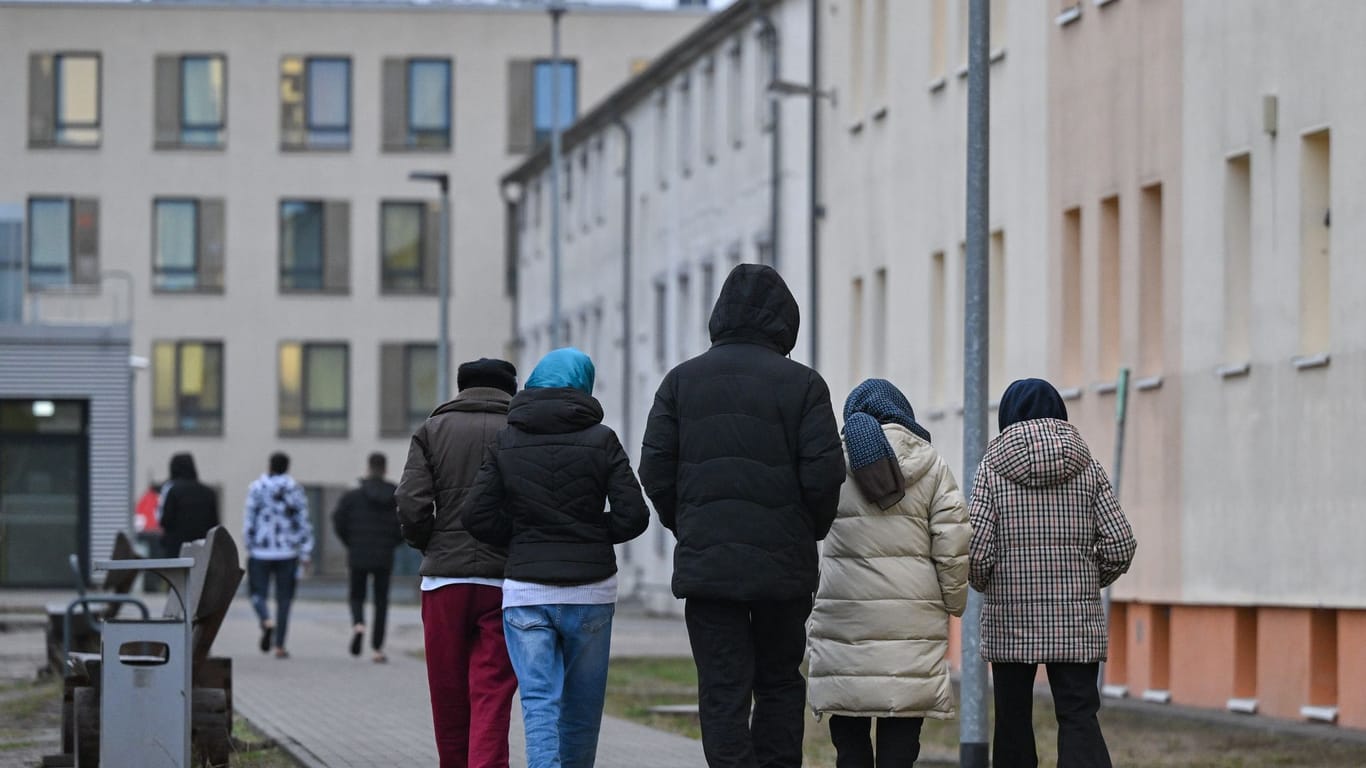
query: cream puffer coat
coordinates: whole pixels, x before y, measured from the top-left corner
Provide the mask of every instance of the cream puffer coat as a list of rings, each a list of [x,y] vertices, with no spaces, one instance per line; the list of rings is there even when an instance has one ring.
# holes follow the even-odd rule
[[[905,480],[905,497],[886,511],[865,498],[851,475],[842,486],[837,518],[823,543],[819,586],[809,627],[809,701],[814,713],[869,717],[926,717],[946,720],[956,715],[947,659],[949,615],[961,616],[966,604],[970,532],[962,494],[947,464],[930,444],[898,424],[882,426]]]

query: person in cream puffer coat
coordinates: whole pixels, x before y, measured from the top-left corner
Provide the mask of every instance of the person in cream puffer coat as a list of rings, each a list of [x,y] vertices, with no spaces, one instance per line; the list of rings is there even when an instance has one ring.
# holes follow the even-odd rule
[[[919,753],[919,731],[924,718],[949,719],[956,715],[947,659],[949,615],[962,615],[967,599],[968,549],[971,535],[962,494],[946,462],[930,444],[930,434],[916,422],[910,403],[889,381],[874,379],[859,384],[845,403],[844,441],[850,482],[843,484],[836,519],[823,545],[819,586],[810,623],[809,703],[816,715],[832,714],[830,728],[841,766],[875,766],[870,727],[877,718],[877,766],[912,765]]]

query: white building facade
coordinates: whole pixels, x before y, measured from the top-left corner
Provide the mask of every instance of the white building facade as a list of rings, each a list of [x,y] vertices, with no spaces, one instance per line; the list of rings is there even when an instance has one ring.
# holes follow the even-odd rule
[[[293,456],[292,473],[310,489],[325,571],[344,572],[344,552],[326,520],[338,494],[362,474],[370,450],[387,453],[392,476],[401,469],[411,428],[435,405],[439,228],[435,186],[408,181],[410,171],[446,172],[451,180],[451,362],[507,355],[509,307],[498,179],[507,166],[537,147],[556,108],[549,98],[550,21],[543,8],[518,3],[311,3],[270,3],[0,3],[0,94],[13,108],[0,123],[0,201],[21,205],[28,223],[21,261],[0,264],[2,315],[32,312],[36,297],[48,322],[124,297],[106,278],[132,277],[132,353],[151,362],[136,378],[136,485],[164,479],[169,455],[191,450],[204,479],[220,489],[224,524],[239,532],[245,491],[275,449]],[[635,6],[573,6],[564,18],[560,114],[566,122],[616,87],[672,41],[708,17],[705,9],[647,10]]]
[[[709,348],[707,324],[718,291],[730,269],[741,262],[767,263],[778,269],[803,307],[803,324],[793,358],[808,361],[814,322],[809,309],[810,105],[807,98],[782,99],[770,82],[806,84],[810,69],[810,3],[766,1],[757,5],[737,2],[657,57],[652,65],[585,115],[564,136],[561,182],[561,344],[580,347],[594,359],[598,371],[596,394],[634,462],[638,457],[645,421],[657,386],[670,367]],[[528,371],[551,346],[551,235],[549,151],[543,149],[503,178],[515,230],[515,321],[519,370]],[[671,592],[673,536],[654,519],[644,536],[618,548],[622,590],[658,612],[682,611]]]

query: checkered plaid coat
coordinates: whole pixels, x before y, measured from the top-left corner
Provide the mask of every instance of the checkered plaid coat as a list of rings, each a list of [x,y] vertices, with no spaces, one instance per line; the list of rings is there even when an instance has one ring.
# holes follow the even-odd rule
[[[982,657],[989,662],[1097,662],[1107,659],[1107,635],[1100,591],[1127,571],[1137,544],[1105,473],[1074,426],[1055,419],[1039,419],[1013,424],[991,443],[979,467],[969,503],[969,516],[973,531],[970,549],[970,584],[985,595],[982,617]]]

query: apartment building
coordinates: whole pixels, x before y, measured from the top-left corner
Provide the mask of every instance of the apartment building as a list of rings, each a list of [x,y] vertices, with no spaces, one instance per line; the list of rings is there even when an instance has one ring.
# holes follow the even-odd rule
[[[407,435],[435,404],[439,230],[435,186],[407,180],[413,170],[448,173],[451,198],[451,361],[507,354],[509,333],[498,175],[545,140],[554,114],[567,123],[707,16],[705,8],[649,10],[638,7],[572,5],[564,18],[560,102],[551,100],[550,21],[543,7],[519,3],[326,3],[0,2],[0,93],[13,108],[0,127],[0,202],[19,204],[26,220],[22,257],[0,265],[0,318],[55,323],[109,310],[109,303],[131,301],[131,352],[151,362],[134,380],[136,485],[164,477],[167,458],[176,451],[193,451],[203,476],[220,490],[225,524],[240,529],[243,492],[275,449],[293,456],[293,472],[310,490],[325,570],[344,568],[344,552],[325,535],[326,517],[339,491],[362,474],[366,453],[382,449],[396,475],[407,453]],[[131,279],[130,299],[110,281]]]
[[[1332,211],[1351,209],[1357,190],[1352,137],[1366,117],[1332,73],[1351,71],[1361,57],[1349,34],[1364,22],[1356,3],[1058,1],[992,4],[990,270],[992,393],[1020,375],[1044,375],[1060,385],[1072,416],[1104,464],[1112,466],[1120,368],[1132,371],[1121,496],[1141,544],[1133,568],[1113,589],[1107,693],[1364,727],[1366,703],[1351,682],[1361,677],[1366,573],[1354,550],[1366,532],[1350,500],[1350,435],[1362,412],[1349,393],[1363,345],[1354,267],[1342,253],[1354,225]],[[823,359],[827,379],[848,385],[868,375],[888,375],[903,385],[950,461],[960,464],[962,311],[963,129],[966,113],[953,61],[966,61],[966,0],[909,5],[831,0],[822,65],[849,99],[825,113],[844,126],[821,141],[826,221],[821,230],[822,350],[846,345],[848,359]],[[878,61],[886,54],[898,77],[884,95]],[[924,42],[897,47],[868,35]],[[880,122],[892,138],[878,145]]]
[[[503,184],[515,237],[509,257],[516,284],[515,315],[518,366],[527,370],[552,346],[551,205],[561,206],[560,343],[579,346],[598,363],[596,395],[634,462],[638,457],[646,419],[658,384],[670,367],[710,347],[707,323],[719,289],[731,267],[744,261],[777,267],[802,305],[802,327],[793,358],[808,361],[815,320],[809,275],[809,97],[783,98],[809,79],[810,4],[802,1],[767,0],[759,4],[735,3],[660,54],[651,65],[581,118],[564,136],[559,200],[551,196],[550,152],[542,148],[506,175]],[[673,536],[654,519],[645,535],[618,548],[622,591],[658,612],[682,612],[671,591]]]

